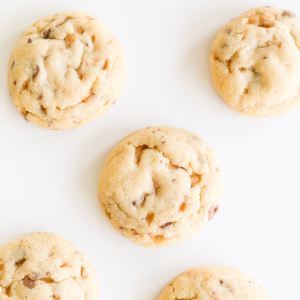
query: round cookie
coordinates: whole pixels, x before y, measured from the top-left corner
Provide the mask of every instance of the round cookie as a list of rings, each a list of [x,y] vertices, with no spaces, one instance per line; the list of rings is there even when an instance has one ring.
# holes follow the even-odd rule
[[[98,189],[98,195],[101,206],[113,227],[123,235],[139,245],[151,247],[163,246],[171,244],[194,235],[212,219],[217,210],[223,186],[223,179],[217,156],[214,151],[208,147],[206,142],[195,134],[186,130],[169,127],[150,127],[133,133],[127,137],[116,146],[109,155],[100,175]]]
[[[104,26],[101,22],[81,12],[67,12],[48,16],[38,20],[24,32],[14,47],[9,61],[8,72],[8,82],[14,104],[27,120],[46,129],[59,130],[65,130],[79,127],[95,119],[109,109],[114,103],[122,91],[125,80],[125,59],[121,45],[116,39]]]
[[[228,105],[238,112],[246,115],[260,117],[268,117],[286,113],[300,106],[300,17],[289,11],[266,6],[252,9],[234,19],[224,26],[217,35],[211,47],[210,62],[212,80],[217,91]]]
[[[191,269],[177,276],[165,289],[160,296],[159,300],[191,299],[196,300],[209,300],[207,299],[216,300],[269,300],[270,298],[259,284],[252,278],[246,274],[233,268],[225,267],[200,267]]]
[[[66,300],[70,299],[79,300],[98,300],[99,296],[97,280],[93,268],[87,259],[82,253],[78,252],[72,244],[60,237],[49,233],[38,233],[24,236],[14,240],[5,245],[0,248],[0,300],[6,300],[10,299],[19,300],[23,300],[27,299],[34,300]]]

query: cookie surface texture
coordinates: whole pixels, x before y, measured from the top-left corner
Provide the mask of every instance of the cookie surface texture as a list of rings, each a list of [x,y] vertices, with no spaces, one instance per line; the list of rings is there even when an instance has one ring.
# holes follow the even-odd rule
[[[101,22],[81,12],[68,12],[47,16],[37,21],[24,32],[16,44],[11,55],[8,68],[8,82],[14,104],[27,120],[46,129],[59,130],[65,130],[79,127],[95,119],[109,109],[118,98],[123,88],[125,80],[125,59],[121,45],[116,39],[104,26]]]
[[[10,299],[19,300],[65,300],[69,299],[80,300],[99,300],[98,283],[93,268],[87,259],[82,253],[78,252],[72,244],[60,237],[49,233],[38,233],[24,236],[10,242],[0,248],[0,300],[6,300]]]
[[[102,209],[113,227],[123,235],[139,245],[151,247],[163,246],[171,244],[194,235],[207,224],[217,211],[223,185],[223,179],[217,156],[213,150],[208,147],[206,142],[195,134],[186,130],[169,127],[149,127],[149,128],[135,132],[127,137],[116,146],[109,155],[101,172],[98,187],[98,196]]]
[[[252,278],[246,274],[233,268],[225,267],[200,267],[191,269],[179,275],[168,285],[158,299],[161,300],[190,299],[197,300],[246,300],[270,300],[270,298],[259,284]]]
[[[215,88],[227,104],[238,112],[246,115],[260,117],[268,117],[286,113],[300,106],[300,17],[289,11],[271,7],[260,7],[251,9],[228,23],[220,31],[212,44],[210,58],[211,74]]]

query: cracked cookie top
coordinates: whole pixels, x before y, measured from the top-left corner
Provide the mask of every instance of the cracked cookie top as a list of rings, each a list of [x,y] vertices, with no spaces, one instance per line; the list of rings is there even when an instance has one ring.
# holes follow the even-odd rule
[[[98,190],[99,201],[103,210],[114,228],[132,241],[140,245],[151,247],[168,245],[194,235],[212,219],[217,210],[223,186],[223,178],[217,157],[214,151],[208,147],[205,141],[195,134],[186,130],[169,127],[149,127],[149,128],[135,132],[127,137],[118,145],[114,148],[108,157],[100,175]]]
[[[116,39],[104,26],[101,22],[81,12],[68,12],[47,16],[37,21],[24,32],[16,44],[11,55],[8,68],[8,83],[14,103],[25,119],[47,129],[64,130],[79,127],[93,120],[109,109],[114,103],[122,91],[125,80],[125,61],[122,47]]]
[[[216,300],[214,299],[223,300],[270,300],[270,298],[259,284],[252,278],[246,274],[233,268],[225,267],[199,267],[197,268],[191,269],[179,275],[168,285],[160,296],[158,300],[176,300],[180,299],[189,300],[209,300],[207,299]]]
[[[99,296],[97,280],[93,268],[87,259],[82,253],[78,252],[72,244],[60,237],[49,233],[38,233],[24,236],[10,242],[0,248],[0,300],[7,300],[11,299],[20,300],[67,300],[71,299],[78,300],[98,300]]]
[[[290,11],[269,7],[259,7],[248,11],[226,24],[217,35],[211,47],[210,64],[212,77],[215,88],[228,105],[242,114],[260,117],[267,117],[285,113],[294,109],[300,105],[300,18]]]

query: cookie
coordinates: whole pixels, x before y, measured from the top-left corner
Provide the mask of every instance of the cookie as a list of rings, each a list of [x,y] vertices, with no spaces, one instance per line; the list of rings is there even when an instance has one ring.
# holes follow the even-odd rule
[[[60,237],[49,233],[38,233],[24,236],[14,240],[5,245],[0,248],[0,300],[6,300],[10,299],[19,300],[23,300],[27,299],[34,300],[65,300],[69,299],[80,300],[98,300],[99,298],[97,279],[91,265],[87,259],[82,253],[78,252],[72,244]]]
[[[213,150],[209,148],[204,140],[195,134],[186,130],[169,127],[150,127],[133,133],[127,137],[116,146],[109,155],[101,172],[98,187],[98,196],[102,209],[113,227],[123,235],[135,243],[144,246],[152,247],[168,245],[189,237],[193,236],[209,222],[217,211],[223,185],[223,179],[217,156]]]
[[[246,274],[233,268],[225,267],[199,267],[197,268],[191,269],[177,276],[165,289],[160,296],[159,300],[190,299],[200,300],[204,299],[219,300],[269,300],[270,298],[259,284],[252,278]]]
[[[65,130],[79,127],[95,119],[109,109],[118,98],[123,88],[125,80],[125,59],[121,45],[116,39],[104,26],[101,22],[82,12],[67,12],[48,16],[38,20],[24,32],[14,47],[9,61],[8,72],[8,82],[14,104],[27,120],[46,129],[59,130]]]
[[[300,106],[300,17],[289,11],[271,7],[259,7],[248,11],[226,24],[217,35],[211,47],[210,60],[211,74],[215,88],[227,104],[238,112],[246,115],[260,117],[268,117],[286,113]]]

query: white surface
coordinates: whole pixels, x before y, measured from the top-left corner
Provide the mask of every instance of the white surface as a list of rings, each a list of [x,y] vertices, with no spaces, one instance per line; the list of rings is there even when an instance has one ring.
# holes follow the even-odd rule
[[[250,8],[249,1],[188,0],[184,1],[97,0],[73,1],[12,0],[1,3],[0,80],[0,246],[19,236],[34,232],[47,231],[60,235],[71,242],[90,259],[96,271],[99,283],[101,299],[156,300],[164,287],[179,273],[193,267],[205,265],[224,265],[237,268],[254,277],[267,290],[272,300],[299,299],[299,224],[300,198],[299,194],[300,146],[299,133],[300,109],[282,116],[264,119],[251,118],[238,114],[227,106],[216,93],[212,85],[209,68],[209,56],[210,46],[218,30],[231,19]],[[219,156],[225,179],[225,186],[220,209],[213,221],[195,237],[167,247],[148,249],[134,244],[112,229],[101,210],[97,198],[97,184],[100,171],[109,152],[124,137],[134,131],[152,125],[166,125],[188,129],[202,136]],[[6,71],[9,57],[15,43],[23,31],[37,19],[45,15],[69,10],[83,10],[102,21],[123,44],[127,61],[127,80],[124,92],[115,105],[106,113],[95,121],[81,128],[64,132],[48,131],[25,121],[13,105],[6,82]],[[300,2],[295,0],[265,2],[251,1],[252,8],[263,4],[289,9],[300,15]]]

